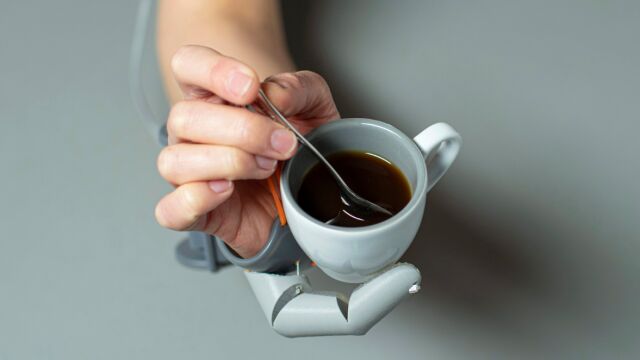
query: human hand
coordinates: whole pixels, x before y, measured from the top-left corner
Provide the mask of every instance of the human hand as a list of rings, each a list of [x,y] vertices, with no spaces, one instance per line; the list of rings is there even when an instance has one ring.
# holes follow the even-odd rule
[[[297,141],[292,132],[265,116],[251,112],[240,106],[255,102],[260,85],[274,105],[304,134],[326,122],[340,118],[326,81],[319,75],[308,71],[280,74],[270,77],[261,85],[256,72],[245,64],[205,47],[197,46],[185,46],[176,52],[172,60],[172,70],[185,98],[172,107],[167,123],[169,143],[159,154],[157,166],[161,176],[176,188],[160,200],[155,209],[156,220],[163,226],[175,230],[201,231],[217,236],[244,258],[254,256],[265,244],[276,210],[265,179],[273,173],[278,160],[286,160],[294,154],[297,148]]]

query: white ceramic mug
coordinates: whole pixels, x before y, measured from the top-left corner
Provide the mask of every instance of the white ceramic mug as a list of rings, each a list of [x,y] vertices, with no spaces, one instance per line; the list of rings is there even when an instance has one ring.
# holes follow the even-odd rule
[[[342,119],[323,125],[307,135],[307,139],[325,155],[344,150],[358,150],[370,152],[386,158],[399,168],[407,178],[411,186],[412,196],[408,204],[394,216],[380,223],[361,227],[343,227],[328,225],[312,217],[299,207],[295,199],[304,175],[319,161],[307,148],[301,147],[295,156],[287,162],[281,177],[281,190],[284,209],[291,232],[302,249],[326,274],[339,281],[358,283],[368,280],[378,272],[396,263],[413,241],[422,220],[427,192],[434,186],[455,160],[461,145],[460,135],[450,126],[444,123],[437,123],[424,130],[412,140],[396,128],[386,123],[368,119]]]

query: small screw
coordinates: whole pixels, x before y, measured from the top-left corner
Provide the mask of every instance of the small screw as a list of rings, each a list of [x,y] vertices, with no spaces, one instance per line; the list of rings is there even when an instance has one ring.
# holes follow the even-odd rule
[[[295,294],[298,295],[302,292],[302,287],[299,285],[298,284],[295,288]]]
[[[421,288],[419,284],[413,284],[409,289],[409,293],[411,294],[415,294],[420,291]]]

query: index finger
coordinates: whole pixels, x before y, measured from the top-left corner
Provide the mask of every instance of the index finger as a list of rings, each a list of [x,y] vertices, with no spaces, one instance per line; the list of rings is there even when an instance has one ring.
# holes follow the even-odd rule
[[[229,102],[239,105],[245,105],[255,101],[260,84],[258,76],[255,71],[238,60],[225,56],[210,48],[194,45],[181,47],[172,58],[171,64],[174,75],[183,92],[197,88],[208,91]]]

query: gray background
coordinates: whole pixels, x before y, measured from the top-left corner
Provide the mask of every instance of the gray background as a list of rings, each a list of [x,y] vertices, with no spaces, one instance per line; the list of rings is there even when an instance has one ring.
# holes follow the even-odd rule
[[[466,142],[458,161],[431,194],[423,227],[406,257],[423,271],[423,291],[405,302],[364,337],[285,339],[271,332],[239,269],[230,269],[214,275],[185,269],[174,262],[173,247],[183,235],[161,229],[153,219],[153,205],[169,188],[154,170],[157,147],[134,111],[127,88],[127,60],[137,4],[132,1],[83,2],[69,0],[4,2],[0,14],[0,121],[0,205],[0,359],[175,359],[252,358],[361,359],[634,358],[638,356],[640,215],[639,167],[640,97],[640,1],[488,1],[368,2],[360,1],[286,2],[286,10],[291,46],[300,67],[316,70],[328,78],[344,116],[370,117],[390,122],[412,135],[430,123],[444,120],[458,129]],[[318,274],[313,275],[322,287],[333,285]]]

